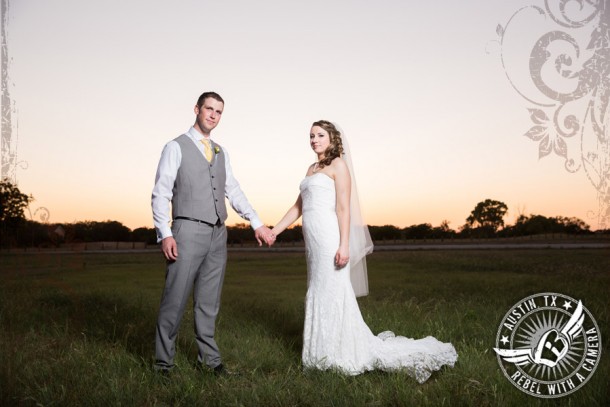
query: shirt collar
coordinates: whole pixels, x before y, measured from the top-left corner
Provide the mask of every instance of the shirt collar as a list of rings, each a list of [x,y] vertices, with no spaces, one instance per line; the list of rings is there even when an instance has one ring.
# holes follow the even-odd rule
[[[200,141],[205,138],[202,134],[193,127],[191,127],[188,131],[187,133],[190,137],[196,141]],[[210,140],[211,142],[211,138],[207,138]]]

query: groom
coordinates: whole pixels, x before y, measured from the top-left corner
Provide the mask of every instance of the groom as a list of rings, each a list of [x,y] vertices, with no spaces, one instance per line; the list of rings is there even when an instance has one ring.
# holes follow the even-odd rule
[[[165,287],[162,295],[156,330],[156,355],[155,370],[167,374],[174,366],[175,342],[188,298],[192,288],[196,340],[198,348],[198,366],[206,365],[218,375],[228,374],[222,363],[219,350],[214,338],[216,316],[219,310],[221,291],[226,268],[227,250],[226,246],[227,234],[225,223],[227,216],[225,196],[240,216],[250,222],[260,246],[264,242],[270,245],[274,242],[273,234],[260,220],[233,175],[227,151],[210,139],[211,131],[218,125],[224,109],[224,100],[216,92],[205,92],[200,96],[194,109],[195,123],[186,133],[167,143],[163,150],[158,167],[152,197],[153,219],[161,249],[167,261]],[[171,230],[169,224],[170,201],[172,217]]]

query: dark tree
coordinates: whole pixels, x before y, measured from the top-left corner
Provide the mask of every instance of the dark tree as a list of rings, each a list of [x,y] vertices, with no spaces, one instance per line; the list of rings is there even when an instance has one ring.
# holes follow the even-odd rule
[[[157,237],[156,230],[153,228],[140,227],[135,229],[131,233],[132,241],[137,242],[144,242],[147,244],[153,244],[157,243]]]
[[[553,219],[540,215],[530,215],[529,217],[525,215],[520,215],[513,226],[510,228],[513,230],[513,234],[519,236],[523,236],[558,232],[557,224]]]
[[[369,226],[369,232],[373,241],[392,240],[402,239],[402,231],[397,227],[393,225],[385,225],[383,226]]]
[[[32,197],[22,193],[15,184],[11,183],[9,179],[0,180],[0,224],[13,224],[25,220],[25,216],[24,212],[25,210],[33,199]]]
[[[238,244],[245,244],[243,243],[254,241],[254,234],[251,227],[244,223],[239,223],[232,226],[227,227],[227,242],[229,245]]]
[[[111,241],[131,241],[131,230],[117,221],[112,221],[108,220],[103,222],[93,221],[85,221],[72,224],[66,225],[66,234],[70,236],[70,240],[77,242],[88,242]]]
[[[431,238],[433,230],[432,225],[428,223],[422,223],[424,224],[412,225],[403,229],[404,234],[405,238],[410,239],[422,239]]]
[[[590,233],[590,226],[582,220],[578,218],[573,217],[567,218],[569,217],[555,217],[556,221],[562,227],[564,232],[570,234],[583,234]]]
[[[513,226],[509,226],[502,231],[507,236],[526,236],[552,233],[579,234],[585,234],[590,233],[590,226],[580,219],[576,218],[560,217],[562,216],[548,218],[542,215],[520,215]]]
[[[285,230],[279,235],[277,237],[277,242],[288,243],[297,243],[303,241],[302,226],[296,225],[292,227]]]
[[[121,241],[123,242],[131,240],[131,230],[120,222],[116,221],[107,220],[103,222],[95,222],[96,224],[95,232],[96,237],[95,241]]]
[[[484,201],[478,203],[466,220],[467,224],[470,228],[477,227],[485,229],[495,233],[499,228],[504,226],[504,221],[503,219],[508,210],[507,206],[504,202],[487,199]]]
[[[446,238],[453,238],[456,236],[456,232],[450,228],[448,220],[443,220],[440,226],[433,228],[432,233],[432,237],[435,238],[445,239]]]

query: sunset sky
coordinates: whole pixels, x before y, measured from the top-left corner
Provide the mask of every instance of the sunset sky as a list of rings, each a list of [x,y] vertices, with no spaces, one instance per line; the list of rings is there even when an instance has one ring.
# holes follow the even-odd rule
[[[372,225],[393,224],[400,227],[427,222],[436,227],[445,219],[457,230],[477,203],[487,198],[503,201],[510,207],[506,222],[512,224],[519,214],[578,217],[597,228],[598,195],[584,169],[571,173],[565,169],[565,159],[553,153],[539,160],[538,142],[523,136],[534,124],[527,109],[534,106],[512,87],[506,72],[510,69],[515,83],[529,91],[528,57],[539,31],[554,29],[553,22],[537,14],[527,15],[507,32],[503,55],[496,30],[524,5],[544,6],[544,1],[494,0],[415,2],[401,0],[361,1],[160,1],[14,0],[10,2],[8,33],[10,95],[16,106],[18,160],[28,163],[16,169],[18,187],[36,199],[31,208],[48,207],[51,222],[118,220],[130,228],[152,227],[150,200],[158,160],[164,144],[189,129],[194,120],[193,107],[200,92],[214,89],[226,100],[224,116],[212,137],[229,151],[233,169],[244,190],[265,223],[275,224],[297,197],[299,183],[315,157],[307,143],[311,123],[319,118],[334,121],[344,129],[351,146],[365,220]],[[568,156],[580,161],[578,136],[568,139]],[[232,210],[228,223],[241,222]],[[556,85],[573,88],[574,80]]]

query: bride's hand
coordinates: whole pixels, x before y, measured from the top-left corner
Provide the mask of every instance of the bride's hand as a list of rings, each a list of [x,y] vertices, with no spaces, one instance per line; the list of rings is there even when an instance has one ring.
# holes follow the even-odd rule
[[[340,247],[337,252],[335,256],[335,264],[337,268],[342,268],[346,266],[349,261],[349,248],[344,247]]]

